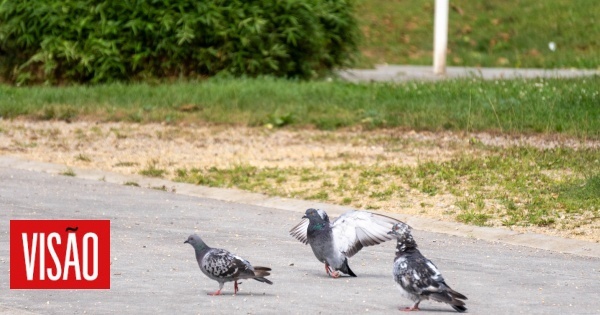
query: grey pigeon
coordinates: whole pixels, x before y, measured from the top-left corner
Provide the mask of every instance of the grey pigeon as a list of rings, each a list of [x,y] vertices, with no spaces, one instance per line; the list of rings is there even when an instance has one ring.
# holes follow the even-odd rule
[[[331,223],[325,211],[310,208],[306,211],[301,222],[290,230],[290,234],[304,244],[310,244],[314,254],[318,260],[325,264],[326,273],[336,279],[340,276],[340,271],[353,277],[357,277],[348,265],[348,258],[353,256],[364,247],[379,244],[395,237],[386,234],[398,220],[385,216],[365,211],[349,211],[341,215]]]
[[[271,268],[255,266],[254,268],[248,261],[224,249],[212,248],[205,244],[203,240],[198,235],[194,234],[189,236],[184,243],[188,243],[194,247],[196,259],[201,270],[205,275],[219,283],[219,289],[208,295],[220,295],[225,282],[234,281],[234,294],[238,293],[238,280],[245,279],[252,279],[269,284],[274,284],[265,277],[270,275]]]
[[[394,279],[402,292],[403,296],[415,302],[414,306],[401,309],[407,311],[419,310],[418,306],[421,301],[430,299],[436,301],[449,304],[458,312],[465,312],[467,309],[463,300],[467,300],[466,296],[450,288],[435,265],[428,259],[423,256],[417,248],[417,245],[412,236],[410,227],[403,223],[397,223],[389,233],[397,238],[396,256],[394,260],[393,273]]]

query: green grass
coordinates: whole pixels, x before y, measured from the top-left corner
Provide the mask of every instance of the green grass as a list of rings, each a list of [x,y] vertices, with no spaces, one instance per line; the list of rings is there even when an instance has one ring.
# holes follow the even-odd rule
[[[167,175],[167,170],[161,169],[157,167],[158,161],[154,160],[150,160],[146,168],[139,171],[139,174],[144,176],[153,177],[163,177],[166,173]]]
[[[137,166],[138,164],[137,162],[133,162],[125,161],[123,162],[119,162],[113,165],[113,167],[128,167]]]
[[[448,49],[448,64],[458,66],[563,68],[567,67],[590,68],[598,68],[600,64],[600,24],[598,20],[600,9],[596,1],[584,0],[478,0],[452,0],[449,21]],[[363,35],[363,39],[360,48],[362,54],[359,65],[366,66],[380,63],[401,64],[432,64],[433,28],[434,0],[395,1],[383,0],[357,0],[358,18]],[[549,42],[554,42],[557,48],[554,52],[549,49]]]
[[[487,222],[487,220],[492,216],[482,213],[471,210],[466,210],[468,211],[464,211],[458,215],[457,216],[457,220],[464,223],[469,224],[471,224],[481,226],[485,226]]]
[[[600,138],[600,76],[572,79],[482,81],[477,79],[465,79],[433,83],[413,82],[398,84],[357,84],[335,81],[299,82],[267,78],[255,79],[215,79],[199,82],[177,83],[154,86],[146,84],[117,84],[98,86],[77,86],[56,88],[39,86],[23,88],[0,86],[0,116],[7,118],[22,116],[38,119],[65,119],[72,120],[88,118],[101,121],[152,122],[189,122],[257,126],[261,125],[280,126],[314,126],[321,129],[332,129],[359,125],[369,128],[399,127],[417,130],[489,131],[511,133],[558,133],[584,138]],[[198,110],[189,111],[192,106]]]
[[[378,166],[365,166],[357,164],[349,164],[349,168],[356,176],[346,176],[340,173],[340,166],[323,170],[315,168],[260,168],[244,165],[221,169],[217,168],[184,170],[180,168],[176,180],[186,182],[219,187],[232,187],[279,196],[352,204],[354,198],[364,200],[367,209],[379,209],[378,202],[392,199],[396,202],[405,199],[402,186],[412,187],[424,195],[435,196],[441,194],[450,194],[456,197],[456,211],[449,212],[459,221],[476,225],[489,225],[492,218],[504,226],[552,226],[558,228],[569,228],[555,225],[563,218],[575,224],[583,224],[600,216],[600,154],[598,149],[541,149],[530,147],[513,147],[505,148],[477,145],[477,153],[459,151],[450,160],[443,162],[421,162],[415,167],[390,165]],[[284,178],[304,184],[287,189],[275,183],[275,178]],[[313,177],[304,176],[309,172]],[[373,185],[375,178],[379,183]]]
[[[74,177],[76,176],[76,174],[73,169],[69,168],[68,168],[63,171],[59,173],[60,175]]]
[[[476,157],[468,155],[457,156],[449,162],[433,163],[427,167],[431,171],[418,180],[435,182],[440,190],[447,190],[451,185],[454,189],[453,194],[463,196],[468,193],[471,198],[460,200],[458,206],[464,212],[457,218],[466,222],[483,222],[491,215],[480,212],[487,208],[483,200],[495,200],[505,207],[494,216],[503,218],[504,225],[527,224],[542,226],[550,225],[561,215],[578,215],[590,210],[597,216],[600,210],[596,205],[600,202],[600,186],[597,182],[600,175],[599,151],[595,149],[539,149],[524,147],[515,147],[507,149],[493,148],[485,157]],[[465,183],[456,187],[457,182]]]
[[[266,193],[274,195],[284,195],[285,193],[278,184],[286,182],[289,176],[294,176],[299,177],[303,170],[294,168],[283,169],[275,168],[264,168],[260,169],[256,167],[242,164],[227,168],[221,168],[213,167],[206,169],[193,168],[188,170],[184,168],[178,169],[176,173],[175,181],[185,182],[214,187],[234,187],[246,190]]]
[[[153,177],[162,177],[166,174],[166,170],[155,168],[151,166],[149,166],[149,167],[140,171],[139,174],[144,176]]]

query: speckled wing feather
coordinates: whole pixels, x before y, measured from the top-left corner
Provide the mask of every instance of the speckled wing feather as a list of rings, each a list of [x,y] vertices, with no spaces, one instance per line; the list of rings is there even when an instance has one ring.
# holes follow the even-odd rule
[[[249,262],[238,256],[232,254],[226,250],[222,249],[210,249],[203,258],[201,264],[202,268],[207,272],[207,274],[215,278],[228,279],[238,279],[254,275],[253,268]]]
[[[394,224],[399,222],[398,220],[385,216],[365,211],[351,211],[345,213],[339,217],[333,222],[332,227],[333,238],[338,249],[348,257],[351,257],[364,247],[378,244],[395,238],[392,236],[388,235]]]
[[[309,223],[309,219],[305,218],[304,218],[295,226],[290,230],[290,234],[304,244],[308,244],[307,231],[307,230]]]

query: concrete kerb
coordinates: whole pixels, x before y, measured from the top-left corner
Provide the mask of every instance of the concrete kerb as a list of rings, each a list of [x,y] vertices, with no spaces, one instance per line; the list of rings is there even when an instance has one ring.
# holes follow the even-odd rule
[[[107,182],[121,185],[127,182],[134,182],[145,188],[165,187],[166,190],[178,194],[194,196],[250,205],[270,207],[282,210],[298,212],[299,216],[308,208],[324,208],[332,217],[355,208],[318,202],[276,197],[271,197],[261,194],[232,189],[215,188],[183,183],[177,183],[162,179],[144,177],[139,175],[126,175],[110,172],[77,168],[71,167],[77,178],[92,180],[102,180]],[[584,256],[600,258],[600,244],[584,241],[532,233],[521,233],[499,228],[471,226],[453,222],[446,222],[422,217],[375,211],[376,212],[402,220],[416,229],[433,232],[503,243]],[[0,167],[9,168],[54,174],[60,174],[68,168],[64,165],[31,161],[11,156],[0,156]]]

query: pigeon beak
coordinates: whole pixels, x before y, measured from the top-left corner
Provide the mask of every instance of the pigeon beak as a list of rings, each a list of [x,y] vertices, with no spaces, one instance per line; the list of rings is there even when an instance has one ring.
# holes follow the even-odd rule
[[[302,219],[308,218],[305,214],[302,218],[304,218]]]
[[[187,243],[189,243],[187,239],[185,242],[184,240],[184,244]]]

